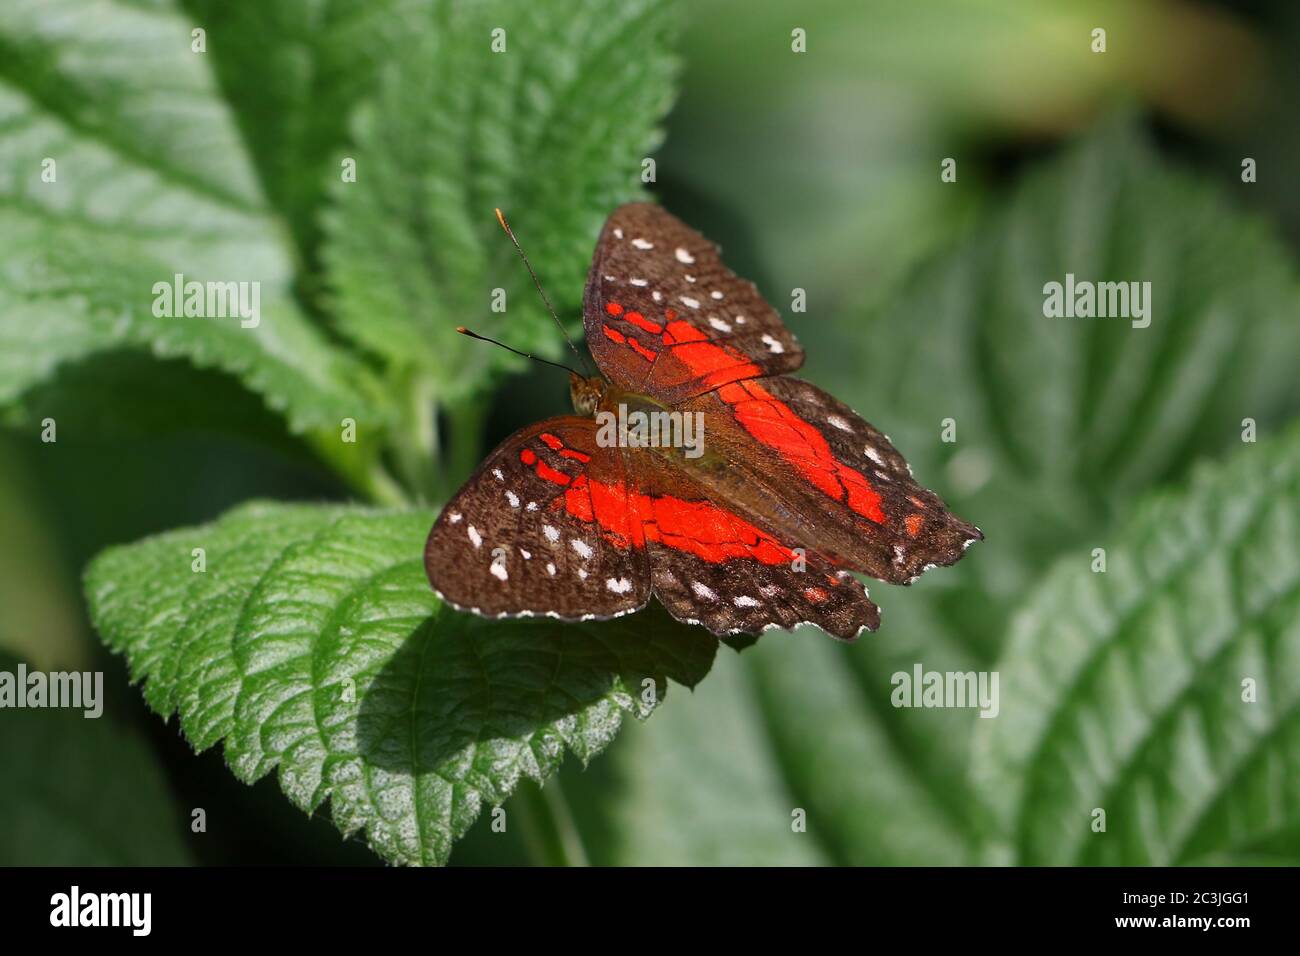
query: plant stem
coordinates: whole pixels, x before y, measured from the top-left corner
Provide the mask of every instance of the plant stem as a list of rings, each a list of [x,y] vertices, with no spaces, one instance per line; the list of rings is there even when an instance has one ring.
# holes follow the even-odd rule
[[[409,506],[412,502],[406,490],[389,473],[378,461],[370,466],[365,476],[366,492],[372,502],[392,507],[400,507]]]
[[[512,808],[521,819],[524,838],[532,863],[541,866],[588,866],[589,862],[571,811],[557,776],[553,776],[541,788],[528,781],[517,789],[511,801]]]

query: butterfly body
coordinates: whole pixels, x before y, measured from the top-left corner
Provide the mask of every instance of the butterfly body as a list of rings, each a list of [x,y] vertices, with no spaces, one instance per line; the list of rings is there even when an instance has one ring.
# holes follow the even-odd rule
[[[802,350],[755,288],[726,269],[711,243],[655,205],[631,204],[614,211],[598,242],[583,307],[587,342],[603,375],[570,377],[574,416],[551,419],[517,432],[495,449],[437,519],[426,546],[426,567],[435,591],[458,608],[495,616],[547,615],[574,620],[611,617],[637,610],[655,595],[677,619],[703,624],[715,633],[748,632],[810,622],[843,639],[878,626],[879,612],[852,571],[905,585],[931,566],[954,563],[981,532],[949,513],[938,496],[915,482],[905,461],[883,434],[817,386],[785,375],[802,363]],[[646,442],[645,432],[626,426],[639,415],[662,422],[671,441]]]

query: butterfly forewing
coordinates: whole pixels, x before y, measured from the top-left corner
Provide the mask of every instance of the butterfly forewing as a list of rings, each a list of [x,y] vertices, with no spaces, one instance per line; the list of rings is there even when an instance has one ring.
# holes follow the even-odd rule
[[[641,203],[622,206],[610,216],[597,243],[584,301],[584,324],[588,346],[602,372],[619,387],[673,403],[731,381],[792,371],[802,365],[803,350],[753,284],[737,276],[722,263],[717,247],[657,205]]]

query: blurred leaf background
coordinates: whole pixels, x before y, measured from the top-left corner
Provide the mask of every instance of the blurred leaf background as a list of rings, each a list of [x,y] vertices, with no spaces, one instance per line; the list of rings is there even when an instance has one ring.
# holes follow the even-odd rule
[[[652,194],[723,247],[733,269],[756,280],[809,350],[805,374],[892,435],[918,475],[989,536],[965,561],[906,590],[872,586],[885,611],[882,631],[846,647],[813,632],[771,633],[741,655],[724,650],[694,692],[677,691],[647,724],[631,726],[585,770],[570,759],[559,776],[580,855],[596,863],[719,864],[1300,861],[1294,677],[1297,672],[1295,435],[1277,437],[1300,408],[1300,318],[1295,280],[1300,16],[1293,4],[1019,0],[758,4],[710,0],[674,10],[647,2],[507,6],[390,0],[15,2],[0,13],[0,647],[41,667],[105,669],[104,739],[74,775],[41,754],[90,746],[67,715],[0,713],[6,765],[0,862],[37,862],[61,816],[132,828],[133,838],[58,845],[62,862],[378,863],[359,839],[342,840],[323,814],[304,818],[267,778],[250,788],[232,778],[216,749],[195,757],[175,727],[151,716],[87,621],[78,578],[103,547],[212,517],[248,499],[383,499],[394,476],[437,500],[510,430],[568,406],[562,378],[446,334],[462,321],[555,356],[560,350],[490,214],[500,195],[557,304],[575,324],[583,274],[601,216],[637,191],[641,157],[659,142]],[[265,368],[240,333],[122,319],[124,289],[171,267],[264,276]],[[1196,645],[1197,617],[1161,619],[1202,592],[1182,575],[1153,572],[1149,550],[1172,527],[1172,552],[1213,551],[1222,541],[1191,520],[1240,487],[1271,533],[1241,543],[1206,579],[1242,600],[1220,614],[1221,640]],[[1066,273],[1154,283],[1154,325],[1042,319],[1041,285]],[[892,709],[889,676],[920,661],[929,670],[1000,669],[1005,715]],[[1150,619],[1113,627],[1096,612],[1131,595],[1083,595],[1093,547],[1121,556],[1107,574],[1148,583]],[[453,865],[546,860],[518,827],[494,834],[483,817],[452,854]],[[340,450],[325,435],[355,409],[400,451]],[[45,155],[86,173],[73,204],[54,205],[36,178]],[[513,26],[502,73],[479,83],[496,17]],[[1114,797],[1114,839],[1088,846],[1092,795]],[[1257,712],[1227,706],[1245,672],[1271,675]],[[1182,685],[1125,696],[1126,682],[1163,671],[1186,672]],[[1027,755],[1011,736],[1046,726],[1052,746]],[[106,818],[79,811],[103,802],[158,810]],[[510,289],[509,322],[488,312],[488,288]],[[1255,417],[1268,448],[1240,443],[1243,417]],[[192,25],[209,31],[206,55],[181,46]],[[359,184],[337,181],[342,156],[359,158]],[[38,440],[47,414],[60,423],[56,445]],[[939,442],[940,420],[957,419],[957,444]],[[194,807],[207,810],[208,833],[188,832]],[[808,312],[789,314],[793,288],[807,290]],[[1107,53],[1089,51],[1093,28],[1107,29]],[[943,158],[958,160],[957,183],[940,182]],[[1258,161],[1258,182],[1241,182],[1242,158]],[[807,30],[807,53],[790,52],[793,28]],[[331,346],[348,336],[363,344],[354,358]],[[527,57],[528,39],[546,37],[546,56]],[[400,391],[384,375],[402,359]],[[1057,672],[1039,659],[1062,647]]]

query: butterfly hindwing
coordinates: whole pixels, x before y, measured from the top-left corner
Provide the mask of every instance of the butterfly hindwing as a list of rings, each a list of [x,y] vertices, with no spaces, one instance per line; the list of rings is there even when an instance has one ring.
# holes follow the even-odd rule
[[[651,591],[646,549],[633,546],[636,523],[630,511],[629,490],[621,449],[598,447],[593,418],[566,417],[550,419],[518,431],[494,450],[443,510],[430,533],[425,550],[426,571],[436,592],[453,606],[490,616],[548,615],[573,620],[609,618],[644,607]]]
[[[609,217],[597,244],[584,300],[584,325],[587,344],[603,374],[621,388],[653,397],[670,404],[734,380],[794,371],[802,364],[804,352],[772,306],[764,300],[753,283],[740,278],[723,264],[716,246],[656,204],[636,203],[622,206]]]
[[[676,619],[705,625],[713,634],[742,633],[758,634],[770,626],[789,627],[811,622],[838,638],[853,639],[864,629],[875,630],[879,623],[879,611],[862,585],[849,572],[833,567],[818,551],[801,549],[747,520],[731,508],[712,499],[703,486],[655,454],[632,455],[638,489],[637,503],[650,562],[654,595]]]

